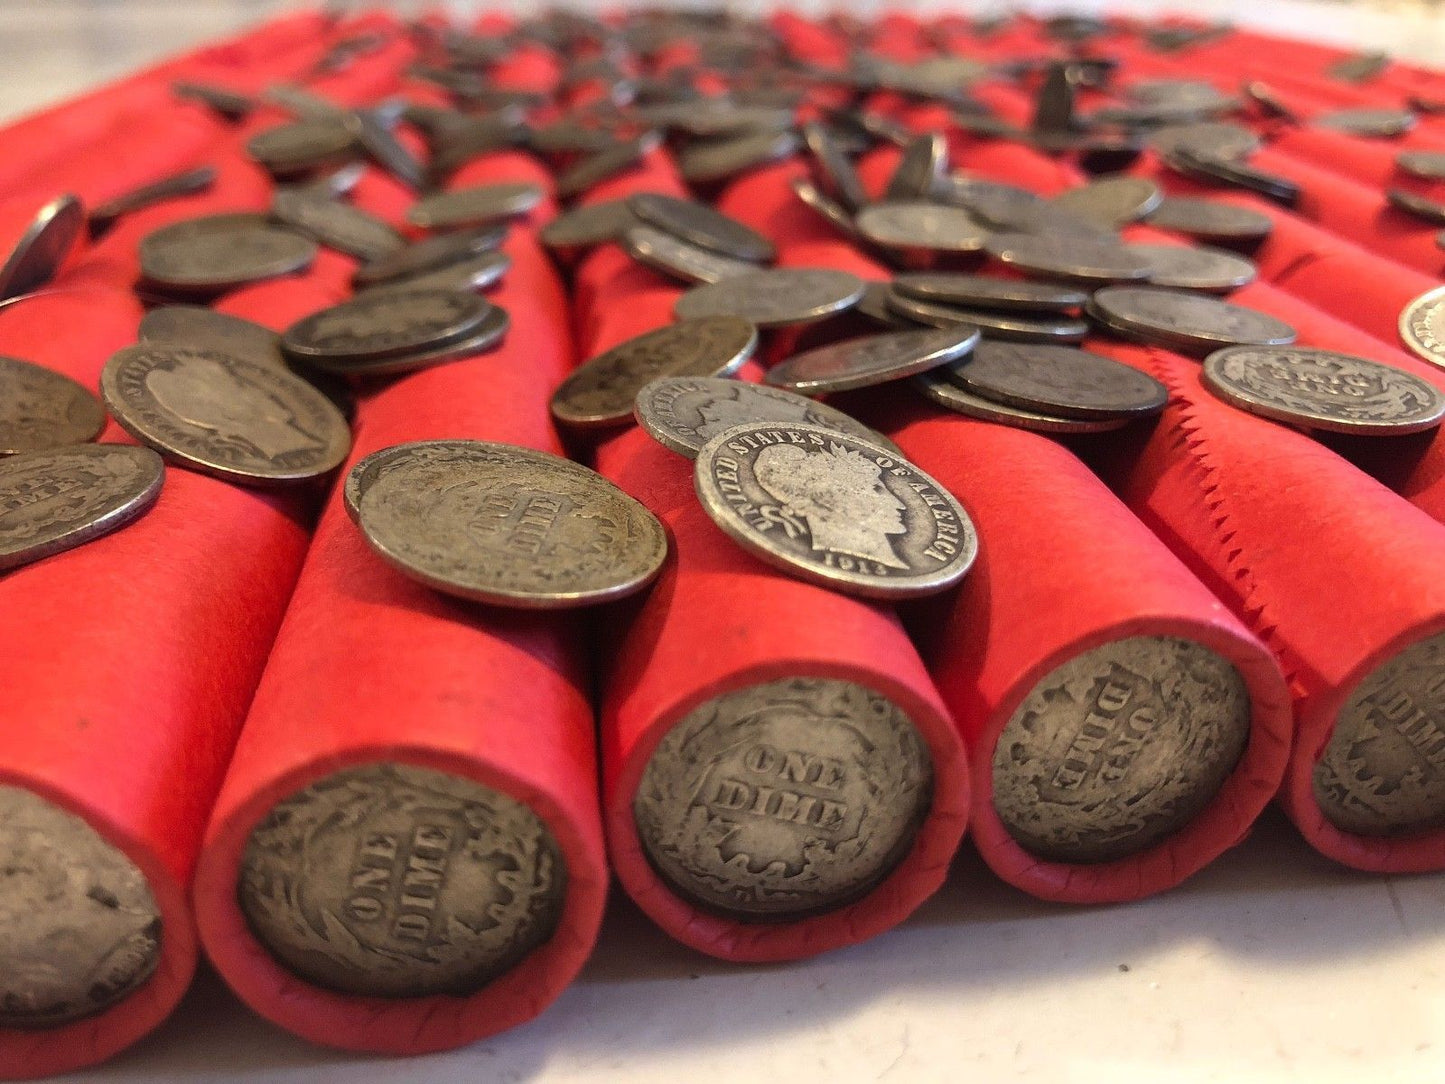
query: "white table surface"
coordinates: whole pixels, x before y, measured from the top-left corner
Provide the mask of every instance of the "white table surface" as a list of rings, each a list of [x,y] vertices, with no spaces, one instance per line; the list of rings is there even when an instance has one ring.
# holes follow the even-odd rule
[[[142,1084],[175,1081],[262,1084],[451,1084],[519,1081],[750,1084],[873,1081],[1047,1081],[1051,1084],[1151,1084],[1212,1081],[1254,1084],[1445,1080],[1445,876],[1381,878],[1356,875],[1315,856],[1273,812],[1245,844],[1171,894],[1130,906],[1074,909],[1038,903],[1000,884],[966,851],[944,890],[902,926],[862,946],[794,965],[746,968],[723,965],[669,941],[616,892],[595,954],[578,981],[536,1022],[460,1051],[399,1062],[315,1048],[252,1016],[208,970],[165,1026],[107,1065],[65,1079]],[[296,4],[270,0],[0,0],[0,120]],[[1417,4],[1350,6],[1301,0],[1194,0],[1189,9],[1286,33],[1445,61],[1445,17]],[[1035,3],[1035,10],[1088,9],[1098,4]],[[1113,10],[1150,10],[1146,0],[1119,0]]]

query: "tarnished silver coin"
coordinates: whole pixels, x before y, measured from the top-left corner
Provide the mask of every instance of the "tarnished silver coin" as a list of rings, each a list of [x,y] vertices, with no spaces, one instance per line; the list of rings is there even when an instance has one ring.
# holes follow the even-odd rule
[[[750,169],[789,157],[798,149],[799,139],[795,132],[789,130],[780,132],[764,131],[718,140],[697,141],[691,144],[677,156],[677,164],[684,180],[690,183],[707,183],[722,180]]]
[[[1235,346],[1213,352],[1203,362],[1203,381],[1216,395],[1249,412],[1307,428],[1365,435],[1393,435],[1417,432],[1438,426],[1445,413],[1445,395],[1428,382],[1396,367],[1333,351],[1300,347]]]
[[[160,457],[150,449],[110,444],[89,444],[16,454],[0,460],[0,571],[69,550],[115,530],[140,516],[154,504],[162,488],[164,469]]]
[[[790,188],[800,201],[846,238],[853,239],[859,235],[852,213],[843,205],[826,194],[809,179],[805,177],[794,177],[789,182]]]
[[[1086,307],[1087,313],[1108,329],[1124,337],[1189,353],[1204,353],[1223,346],[1240,345],[1274,346],[1291,344],[1297,336],[1293,328],[1272,316],[1197,293],[1156,288],[1114,286],[1096,291]]]
[[[760,327],[767,328],[813,322],[846,310],[856,303],[864,289],[864,282],[852,273],[820,268],[788,268],[764,270],[693,288],[678,299],[674,307],[675,316],[680,319],[725,315],[741,317]]]
[[[142,276],[154,286],[189,293],[218,293],[252,282],[291,274],[309,266],[317,254],[316,242],[294,231],[227,214],[177,222],[149,233],[139,244],[139,259]]]
[[[655,193],[638,193],[629,198],[628,207],[638,219],[694,245],[738,260],[759,263],[770,262],[776,258],[777,250],[770,240],[744,224],[701,203]]]
[[[162,917],[149,883],[135,863],[78,816],[28,790],[0,784],[0,960],[0,1028],[39,1029],[59,1026],[100,1013],[130,996],[151,978],[161,957]]]
[[[1242,159],[1252,154],[1262,146],[1262,139],[1255,131],[1241,124],[1223,121],[1202,121],[1179,124],[1172,124],[1153,129],[1148,136],[1150,144],[1162,155],[1168,156],[1187,151],[1213,158]]]
[[[1033,431],[1057,434],[1085,434],[1111,431],[1127,425],[1131,419],[1125,417],[1084,419],[1053,416],[994,401],[974,394],[944,375],[947,370],[934,370],[911,377],[913,387],[933,403],[965,416]]]
[[[204,349],[211,349],[259,363],[285,367],[286,360],[280,349],[280,335],[265,326],[206,307],[193,305],[167,305],[152,309],[142,318],[138,335],[140,341],[172,343]]]
[[[1414,113],[1408,110],[1364,108],[1351,108],[1338,110],[1314,116],[1311,120],[1312,125],[1367,138],[1396,138],[1405,134],[1415,127],[1417,119]]]
[[[1058,416],[1092,418],[1144,417],[1160,413],[1168,403],[1167,388],[1148,374],[1108,358],[1077,349],[1047,345],[993,342],[982,342],[964,362],[950,367],[943,375],[976,394],[1014,406]]]
[[[1445,734],[1436,721],[1445,707],[1445,634],[1436,634],[1409,645],[1362,678],[1341,707],[1328,743],[1313,772],[1313,794],[1326,818],[1343,831],[1364,836],[1405,836],[1445,828]]]
[[[359,289],[390,281],[434,271],[498,249],[506,239],[508,228],[505,222],[473,229],[449,232],[408,243],[402,247],[362,265],[352,274],[352,285]]]
[[[1148,281],[1151,285],[1175,289],[1196,290],[1207,292],[1227,292],[1245,285],[1254,280],[1258,271],[1252,261],[1227,251],[1201,246],[1149,244],[1128,244],[1129,251],[1146,259],[1150,266]]]
[[[920,135],[912,139],[904,149],[903,154],[885,189],[884,200],[892,202],[930,201],[938,195],[942,178],[948,171],[947,143],[941,133],[934,132]]]
[[[1149,225],[1200,239],[1219,241],[1252,241],[1265,237],[1272,231],[1273,222],[1265,215],[1252,209],[1212,200],[1169,196],[1147,217]]]
[[[712,283],[758,270],[758,265],[694,245],[666,231],[644,224],[629,227],[621,238],[623,249],[641,264],[687,284]]]
[[[751,356],[757,344],[757,329],[745,319],[729,316],[711,316],[681,321],[627,340],[580,365],[558,388],[551,398],[551,414],[560,421],[571,426],[613,426],[631,421],[637,392],[650,381],[662,376],[726,376],[735,371]]]
[[[549,828],[529,806],[494,788],[452,774],[406,764],[382,762],[334,772],[278,803],[251,833],[242,857],[238,894],[241,909],[256,939],[286,968],[309,983],[346,994],[385,998],[472,995],[511,969],[555,934],[565,905],[568,875],[562,851]]]
[[[76,381],[42,366],[0,355],[0,456],[79,444],[94,440],[105,424],[105,412],[97,397]]]
[[[307,189],[279,188],[272,198],[271,213],[275,219],[326,246],[365,261],[379,260],[395,254],[406,245],[404,238],[385,221],[358,207]]]
[[[170,458],[202,472],[232,481],[277,485],[303,482],[330,472],[343,462],[350,448],[350,432],[343,417],[329,399],[300,378],[266,363],[249,360],[217,350],[174,343],[148,342],[119,350],[106,364],[101,375],[101,393],[114,419],[137,439]]]
[[[478,355],[489,351],[503,342],[510,328],[510,315],[499,306],[486,303],[481,320],[466,336],[402,354],[368,358],[332,358],[314,362],[315,371],[335,377],[348,376],[374,377],[402,374]],[[412,295],[404,291],[378,291],[367,291],[358,297],[370,297],[374,292],[381,296],[408,298]]]
[[[0,266],[0,301],[34,291],[52,280],[85,228],[85,212],[78,198],[72,195],[63,195],[55,198],[42,207]]]
[[[753,422],[733,427],[708,440],[695,460],[694,483],[702,504],[721,529],[755,556],[794,575],[834,589],[871,597],[898,598],[929,594],[946,589],[965,575],[977,555],[977,536],[970,518],[952,494],[920,469],[885,448],[833,429],[800,423]]]
[[[1154,182],[1144,178],[1121,176],[1114,176],[1093,180],[1079,187],[1065,191],[1051,199],[1052,204],[1095,225],[1108,229],[1117,229],[1146,217],[1160,205],[1164,194]]]
[[[867,894],[905,858],[932,804],[933,772],[929,751],[908,715],[891,700],[861,685],[836,679],[799,677],[750,686],[717,696],[687,713],[661,740],[645,766],[633,802],[634,820],[643,849],[662,879],[681,896],[707,910],[752,921],[784,921],[844,906]]]
[[[1398,324],[1400,337],[1405,346],[1418,356],[1433,364],[1445,367],[1445,285],[1428,291],[1411,301],[1401,313]]]
[[[345,118],[345,124],[367,156],[384,170],[415,192],[425,187],[427,180],[426,169],[408,147],[399,140],[381,110],[371,109],[352,110]]]
[[[1064,312],[1080,307],[1089,298],[1086,291],[1060,284],[951,272],[906,272],[895,276],[891,285],[897,294],[924,301],[986,309],[1041,313]]]
[[[1416,178],[1433,181],[1445,180],[1445,151],[1409,150],[1400,152],[1395,159],[1395,166],[1403,172]]]
[[[485,290],[499,283],[512,264],[511,257],[501,250],[481,253],[431,270],[397,278],[392,278],[364,288],[361,292],[371,294],[381,291],[398,292],[413,292],[452,291],[471,292]]]
[[[974,252],[982,249],[991,232],[989,228],[975,219],[969,212],[960,208],[935,203],[891,201],[871,204],[858,212],[855,222],[858,232],[872,242],[889,248],[912,249],[942,252]]]
[[[885,300],[892,311],[916,323],[938,328],[967,326],[978,329],[985,338],[1026,342],[1079,342],[1087,335],[1089,327],[1085,321],[1062,314],[1023,314],[1005,311],[1001,312],[923,300],[901,294],[890,287]]]
[[[212,187],[218,174],[215,166],[203,165],[178,172],[154,182],[138,186],[91,208],[87,217],[92,237],[105,232],[121,217],[174,198],[206,191]]]
[[[834,342],[791,356],[770,369],[765,377],[767,384],[805,395],[813,396],[884,383],[958,361],[973,351],[980,338],[977,328],[964,325],[945,329],[892,332]]]
[[[825,125],[809,121],[802,129],[803,138],[818,167],[818,173],[824,188],[841,203],[845,212],[855,212],[868,204],[871,200],[852,162]]]
[[[554,218],[543,226],[539,232],[539,238],[545,246],[555,250],[569,250],[610,242],[620,238],[638,222],[623,198],[576,207]]]
[[[634,411],[636,419],[646,432],[666,447],[693,460],[706,442],[729,427],[750,422],[799,422],[852,434],[880,445],[901,457],[901,451],[887,438],[835,408],[783,389],[731,379],[704,377],[664,377],[647,383],[637,394]]]
[[[1390,206],[1436,226],[1445,225],[1445,205],[1438,201],[1408,190],[1392,187],[1386,189],[1385,195]]]
[[[1176,637],[1136,636],[1110,642],[1072,658],[1047,674],[1025,697],[1001,732],[992,757],[993,806],[1008,832],[1025,850],[1046,860],[1078,864],[1116,861],[1157,845],[1189,824],[1213,799],[1233,771],[1248,742],[1251,708],[1246,682],[1231,662],[1195,641]]]
[[[253,135],[246,143],[246,152],[275,176],[284,179],[337,166],[353,157],[359,150],[354,135],[338,116],[324,119],[299,120],[268,129]]]
[[[282,347],[289,356],[321,366],[396,358],[449,345],[464,340],[478,330],[494,306],[474,294],[460,291],[421,291],[365,293],[302,318],[283,332]]]
[[[408,209],[407,218],[414,225],[428,229],[447,229],[485,225],[527,214],[541,202],[545,194],[538,185],[528,182],[509,182],[465,188],[425,197]]]
[[[1086,237],[1023,233],[992,234],[986,239],[985,248],[995,259],[1027,275],[1097,284],[1147,279],[1150,269],[1147,260],[1133,253],[1121,242],[1110,240],[1094,240]]]
[[[660,523],[644,506],[586,467],[546,453],[499,443],[455,440],[408,443],[371,466],[357,495],[357,520],[368,542],[379,555],[408,576],[447,594],[512,608],[553,609],[591,605],[635,593],[653,580],[667,555],[668,541]]]
[[[648,155],[654,152],[661,144],[661,134],[656,131],[648,131],[628,139],[614,139],[605,147],[576,162],[558,174],[554,180],[555,193],[559,198],[568,199],[580,195],[608,178],[640,166]]]

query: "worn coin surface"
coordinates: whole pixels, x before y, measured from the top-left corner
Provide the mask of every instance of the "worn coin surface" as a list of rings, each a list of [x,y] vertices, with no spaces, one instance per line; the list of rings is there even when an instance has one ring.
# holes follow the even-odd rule
[[[403,354],[365,359],[330,359],[314,362],[315,369],[333,377],[348,375],[372,377],[401,374],[477,355],[491,350],[504,340],[510,328],[510,316],[502,307],[487,303],[480,323],[464,337]],[[409,297],[405,291],[380,291],[399,297]]]
[[[991,231],[964,209],[934,203],[890,201],[868,205],[858,213],[855,222],[858,231],[871,242],[888,247],[948,252],[972,252],[981,250]]]
[[[675,235],[649,225],[639,224],[628,228],[621,238],[623,248],[639,263],[685,283],[712,283],[758,270],[756,263],[738,259],[690,243]]]
[[[316,242],[292,230],[225,215],[183,221],[156,229],[141,240],[138,254],[143,277],[154,285],[187,292],[216,293],[256,281],[286,275],[309,267],[317,252]]]
[[[1213,200],[1170,196],[1165,198],[1146,220],[1152,226],[1206,240],[1227,241],[1251,241],[1265,237],[1271,232],[1273,224],[1269,217],[1255,210]]]
[[[428,196],[415,203],[407,212],[407,220],[417,226],[429,229],[446,229],[489,224],[526,214],[539,204],[545,194],[539,185],[528,182],[510,182],[464,188]]]
[[[1288,345],[1295,340],[1295,329],[1273,317],[1257,311],[1196,293],[1151,287],[1146,288],[1115,286],[1096,291],[1087,307],[1088,313],[1109,329],[1125,337],[1197,354],[1228,345]]]
[[[42,207],[0,266],[0,300],[31,292],[51,281],[70,252],[85,226],[85,212],[78,198],[72,195],[63,195],[55,198]]]
[[[367,287],[361,292],[372,293],[379,291],[402,292],[462,291],[467,292],[485,290],[497,284],[512,265],[512,259],[504,252],[491,250],[431,270],[388,280]]]
[[[1080,307],[1089,298],[1086,291],[1058,284],[949,272],[905,272],[894,277],[891,287],[900,295],[926,301],[988,309],[1044,313],[1066,311]]]
[[[151,507],[161,492],[164,470],[160,457],[148,448],[109,444],[89,444],[16,454],[0,460],[0,571],[74,548],[128,524]]]
[[[929,751],[908,715],[894,702],[859,684],[828,678],[795,677],[738,689],[707,701],[684,716],[664,736],[645,765],[633,803],[634,824],[645,853],[661,877],[679,895],[708,910],[751,921],[783,921],[844,906],[867,894],[906,857],[932,803],[933,771]]]
[[[396,254],[406,245],[404,238],[385,221],[355,206],[308,189],[280,188],[274,194],[271,207],[272,216],[278,221],[333,249],[366,261],[377,260]]]
[[[85,443],[95,438],[105,424],[105,411],[96,396],[74,380],[52,370],[15,358],[0,356],[0,456]]]
[[[270,365],[209,348],[162,342],[147,342],[120,350],[106,364],[101,375],[101,393],[113,417],[133,436],[165,455],[204,473],[231,480],[260,484],[299,483],[330,472],[344,460],[350,448],[350,432],[342,415],[325,396],[298,377]]]
[[[731,379],[704,377],[664,377],[647,383],[637,394],[634,411],[638,423],[660,444],[692,460],[709,439],[732,426],[752,422],[799,422],[852,434],[880,445],[901,456],[901,452],[887,438],[835,408],[783,389]]]
[[[1150,267],[1148,282],[1152,285],[1176,289],[1198,290],[1206,292],[1228,292],[1254,280],[1258,271],[1252,261],[1227,251],[1200,246],[1149,244],[1129,244],[1126,248],[1148,260]]]
[[[1438,634],[1409,645],[1360,680],[1337,714],[1332,735],[1313,773],[1314,796],[1326,818],[1343,831],[1366,836],[1404,836],[1445,828],[1445,738],[1435,721],[1445,707],[1445,634]]]
[[[1213,352],[1203,362],[1203,382],[1225,400],[1249,412],[1309,428],[1357,434],[1395,435],[1435,428],[1445,414],[1445,395],[1425,380],[1395,367],[1333,351],[1300,347],[1237,346]]]
[[[283,178],[328,168],[353,156],[357,150],[355,137],[342,121],[334,117],[326,119],[299,120],[262,131],[251,137],[246,144],[247,153],[274,175]]]
[[[1445,366],[1445,285],[1430,290],[1411,301],[1401,313],[1398,324],[1399,333],[1402,341],[1413,353],[1436,365]]]
[[[264,364],[285,367],[286,361],[280,349],[280,336],[269,328],[249,320],[197,305],[164,305],[148,311],[140,323],[138,338],[144,342],[167,342],[215,350]]]
[[[301,319],[284,331],[281,344],[287,355],[320,365],[338,362],[369,362],[439,348],[468,338],[479,329],[494,306],[474,294],[456,290],[365,293]]]
[[[1395,164],[1401,171],[1418,178],[1428,180],[1445,180],[1445,152],[1435,151],[1409,150],[1396,155]]]
[[[985,249],[999,261],[1028,275],[1092,283],[1109,283],[1145,279],[1150,271],[1148,262],[1120,242],[1109,240],[1094,240],[1084,237],[1021,233],[992,234],[986,241]]]
[[[1058,314],[1023,314],[1005,311],[1001,312],[922,300],[903,295],[890,288],[886,301],[892,311],[917,323],[939,328],[966,326],[975,327],[987,338],[1029,342],[1079,342],[1087,335],[1089,327],[1085,321]]]
[[[1436,226],[1445,225],[1445,204],[1408,190],[1393,187],[1385,190],[1387,202],[1394,208],[1414,216]]]
[[[572,426],[613,426],[631,421],[637,392],[650,381],[662,376],[726,376],[737,370],[752,354],[757,344],[757,329],[747,320],[731,316],[710,316],[681,321],[632,338],[583,363],[558,387],[551,400],[551,411],[558,420]]]
[[[459,230],[421,239],[363,264],[352,274],[353,287],[361,288],[436,270],[497,249],[506,238],[508,230],[505,222],[468,230]]]
[[[637,224],[637,220],[628,207],[626,200],[617,199],[576,207],[554,218],[543,226],[539,232],[539,237],[543,244],[555,250],[575,249],[609,242],[621,237],[628,229]]]
[[[1418,118],[1409,110],[1363,108],[1359,109],[1344,109],[1318,115],[1312,118],[1311,123],[1317,126],[1369,138],[1393,138],[1401,136],[1413,129]]]
[[[744,224],[701,203],[655,193],[638,193],[628,199],[628,208],[640,220],[692,244],[739,260],[759,263],[772,261],[777,255],[776,247],[769,239]]]
[[[161,956],[162,918],[149,884],[141,869],[81,818],[23,788],[0,784],[0,960],[0,1027],[26,1029],[55,1027],[99,1013],[131,995],[152,976]]]
[[[629,595],[645,587],[657,575],[667,554],[667,538],[659,522],[646,508],[587,467],[542,452],[499,443],[454,440],[414,442],[372,465],[357,495],[357,519],[368,542],[377,553],[407,575],[445,593],[502,606],[531,609],[555,609],[588,605]]]
[[[973,563],[979,547],[974,526],[959,502],[934,479],[885,448],[838,431],[806,424],[757,422],[729,428],[708,441],[695,460],[694,483],[704,507],[723,531],[758,558],[807,580],[865,596],[895,598],[935,593],[958,581]]]
[[[1141,417],[1159,413],[1168,403],[1168,390],[1151,376],[1129,366],[1083,350],[1049,345],[996,342],[983,342],[963,363],[951,366],[945,376],[976,394],[1007,404],[1052,415],[1091,418]]]
[[[696,287],[682,295],[674,305],[674,314],[680,319],[733,314],[765,328],[813,322],[851,308],[863,294],[864,281],[851,273],[821,268],[788,268],[763,270]]]
[[[750,169],[791,156],[798,149],[799,139],[794,131],[771,132],[764,131],[718,140],[697,141],[691,144],[677,156],[677,165],[684,179],[692,184],[719,181]]]
[[[810,396],[875,385],[899,379],[943,365],[956,362],[973,351],[980,338],[977,328],[963,325],[944,329],[892,332],[833,342],[790,357],[768,370],[764,380],[770,385]]]
[[[1234,769],[1249,740],[1251,704],[1245,680],[1228,660],[1194,641],[1177,637],[1139,636],[1117,640],[1081,654],[1052,670],[1026,695],[1001,732],[992,759],[993,806],[1008,832],[1025,850],[1046,860],[1069,863],[1098,863],[1118,860],[1148,849],[1185,827],[1211,802]]]
[[[1243,125],[1224,121],[1203,121],[1180,124],[1167,125],[1149,132],[1149,143],[1162,155],[1172,155],[1184,151],[1213,158],[1240,159],[1252,154],[1262,145],[1262,138],[1251,129]]]
[[[242,858],[238,896],[242,911],[255,937],[283,966],[310,983],[347,994],[389,998],[469,995],[486,986],[551,938],[564,910],[568,870],[554,835],[531,808],[498,790],[452,774],[405,764],[382,762],[335,772],[278,803],[252,832]]]
[[[1163,198],[1162,192],[1154,182],[1143,178],[1120,176],[1094,180],[1053,197],[1052,204],[1095,225],[1109,229],[1117,229],[1147,216],[1158,207]]]
[[[1083,419],[1061,417],[1027,410],[978,396],[958,384],[946,375],[947,370],[939,369],[917,375],[910,379],[914,388],[933,403],[965,416],[1038,432],[1061,434],[1085,434],[1111,431],[1127,425],[1130,419],[1126,417]]]

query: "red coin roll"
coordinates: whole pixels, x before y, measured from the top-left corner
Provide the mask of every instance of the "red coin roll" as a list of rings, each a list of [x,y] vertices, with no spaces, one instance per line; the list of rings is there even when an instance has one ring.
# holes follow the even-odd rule
[[[21,1078],[62,1072],[103,1060],[130,1044],[165,1018],[188,986],[197,948],[187,890],[208,813],[305,552],[304,495],[270,495],[170,467],[158,503],[136,521],[92,543],[0,575],[0,685],[7,691],[0,721],[0,782],[30,789],[86,821],[144,872],[160,909],[163,927],[159,968],[136,992],[98,1015],[48,1030],[0,1029],[0,1077]],[[67,290],[34,297],[0,311],[0,352],[40,362],[95,388],[100,368],[111,353],[134,340],[141,310],[127,294]],[[127,440],[113,423],[104,439]]]

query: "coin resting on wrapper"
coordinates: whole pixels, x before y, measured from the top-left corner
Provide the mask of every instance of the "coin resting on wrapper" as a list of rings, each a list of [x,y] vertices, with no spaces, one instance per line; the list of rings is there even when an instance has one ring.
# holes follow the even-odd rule
[[[676,893],[707,910],[745,921],[786,921],[844,906],[867,894],[903,860],[928,812],[932,795],[932,762],[927,748],[908,716],[887,697],[853,682],[800,676],[751,686],[721,695],[691,710],[663,736],[644,768],[633,803],[634,820],[644,852],[658,874]]]
[[[1177,637],[1141,636],[1117,640],[1078,655],[1052,670],[1025,696],[1000,733],[992,758],[993,806],[1007,831],[1024,849],[1041,858],[1066,863],[1096,863],[1120,860],[1160,843],[1190,823],[1215,796],[1239,760],[1249,740],[1250,702],[1244,679],[1228,660],[1198,643]]]
[[[566,898],[567,869],[555,838],[533,809],[496,789],[456,775],[400,763],[379,763],[335,772],[278,803],[251,833],[243,856],[238,893],[241,909],[254,936],[282,965],[307,982],[346,994],[388,998],[471,995],[514,967],[555,933]]]
[[[140,868],[81,818],[26,789],[0,784],[0,961],[0,1028],[41,1029],[62,1025],[97,1014],[120,1002],[142,987],[154,972],[161,956],[162,918],[150,886]]]
[[[810,323],[846,310],[856,304],[864,290],[864,281],[851,273],[821,268],[785,268],[759,271],[696,287],[683,294],[675,303],[674,312],[678,319],[725,315],[741,317],[762,328]]]
[[[963,325],[940,330],[895,332],[839,341],[791,356],[769,370],[765,379],[769,384],[805,395],[818,395],[880,384],[956,362],[970,354],[979,342],[978,329]]]
[[[105,411],[96,396],[74,380],[41,366],[10,357],[0,356],[0,457],[21,452],[36,451],[84,443],[93,440],[105,425]]]

